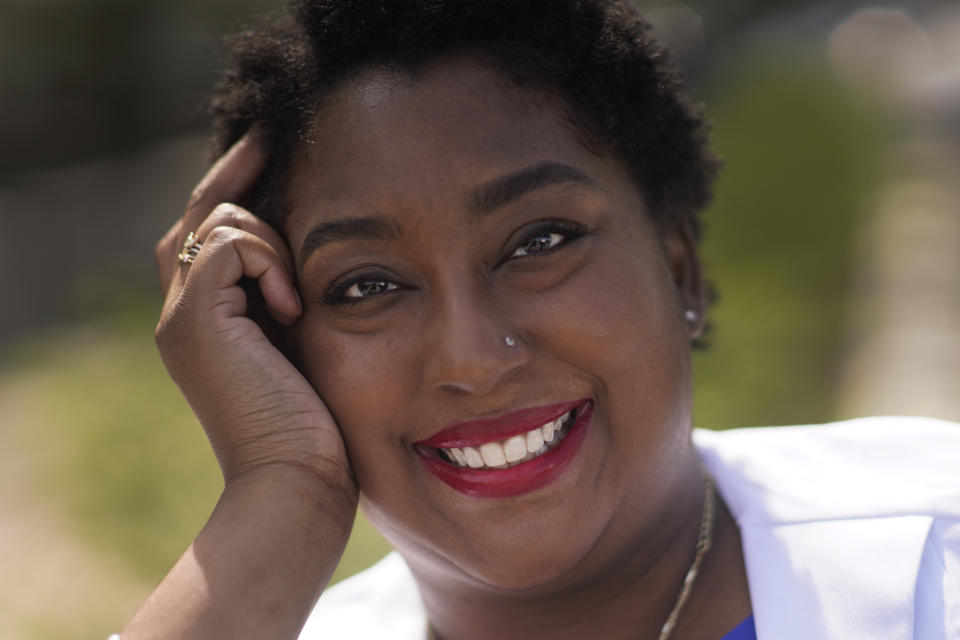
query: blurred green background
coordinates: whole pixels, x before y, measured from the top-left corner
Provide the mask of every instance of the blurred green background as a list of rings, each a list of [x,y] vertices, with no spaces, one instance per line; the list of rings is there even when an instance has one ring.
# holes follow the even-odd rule
[[[1,63],[22,125],[7,135],[0,182],[0,248],[40,242],[52,252],[32,280],[21,275],[33,266],[10,251],[2,259],[5,307],[18,307],[0,327],[0,499],[7,520],[0,526],[0,636],[7,638],[102,638],[119,628],[205,523],[221,489],[219,471],[200,428],[162,366],[152,340],[159,305],[148,246],[178,214],[190,185],[203,171],[203,117],[195,110],[216,68],[185,72],[213,57],[215,34],[234,29],[268,2],[252,2],[205,5],[202,10],[183,2],[145,13],[121,3],[91,3],[98,11],[70,2],[8,5],[1,29],[5,51],[30,50],[49,85]],[[901,179],[936,186],[938,177],[922,170],[931,126],[941,144],[955,134],[950,119],[906,105],[865,71],[851,79],[830,35],[856,13],[845,6],[799,30],[783,29],[792,8],[779,13],[744,3],[740,19],[720,20],[708,4],[653,3],[649,8],[714,122],[715,147],[727,162],[707,222],[703,257],[708,276],[719,285],[720,299],[712,312],[712,347],[696,356],[696,424],[709,428],[819,422],[855,415],[850,368],[865,334],[859,314],[882,285],[870,267],[884,195]],[[371,564],[388,548],[361,516],[335,581]],[[28,101],[60,96],[73,124],[57,120],[57,105],[45,105],[41,117],[50,119],[46,150],[26,144]],[[46,224],[24,220],[26,210],[49,211],[49,190],[84,194],[78,209]],[[108,186],[123,178],[131,203],[148,196],[150,217],[130,227],[128,203]],[[119,241],[130,254],[122,265],[74,256],[89,246],[108,249]],[[154,48],[132,43],[131,25],[148,25]],[[119,210],[120,231],[96,211],[105,203]],[[102,52],[94,43],[115,31],[125,35]],[[179,88],[164,99],[152,98],[167,82]],[[50,22],[63,16],[84,15],[86,22]],[[956,406],[947,404],[940,417],[957,419]],[[158,182],[164,185],[163,196],[151,197]],[[135,65],[121,57],[132,50]],[[57,230],[73,239],[55,240]]]

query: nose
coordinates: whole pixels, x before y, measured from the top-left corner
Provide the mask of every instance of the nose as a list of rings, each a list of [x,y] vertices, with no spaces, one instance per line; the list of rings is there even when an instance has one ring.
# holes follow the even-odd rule
[[[509,312],[499,308],[491,297],[474,293],[461,295],[447,299],[431,324],[426,345],[424,372],[427,384],[435,388],[481,396],[493,392],[526,365],[530,357],[529,345],[511,325]]]

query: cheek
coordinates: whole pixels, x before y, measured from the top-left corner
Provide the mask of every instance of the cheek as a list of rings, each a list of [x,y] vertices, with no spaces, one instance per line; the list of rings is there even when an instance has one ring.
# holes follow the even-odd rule
[[[659,256],[632,256],[629,248],[615,247],[603,252],[560,285],[546,292],[517,301],[515,313],[524,316],[528,331],[550,341],[554,346],[615,366],[620,365],[629,368],[640,362],[660,358],[684,345],[676,292],[668,271]]]
[[[689,348],[672,279],[659,253],[642,254],[627,247],[617,247],[585,267],[567,282],[528,307],[526,328],[534,342],[561,361],[573,366],[592,380],[612,425],[631,425],[631,429],[611,430],[611,439],[632,440],[640,436],[648,439],[656,433],[655,441],[668,442],[671,433],[679,433],[689,414],[691,395]]]
[[[405,406],[411,396],[408,378],[397,373],[409,369],[412,345],[406,340],[400,340],[384,333],[370,334],[354,334],[337,331],[318,321],[312,322],[308,314],[304,319],[298,342],[304,373],[332,413],[342,433],[357,477],[363,489],[366,480],[384,465],[375,465],[392,449],[405,446],[396,427],[397,419],[408,411]]]

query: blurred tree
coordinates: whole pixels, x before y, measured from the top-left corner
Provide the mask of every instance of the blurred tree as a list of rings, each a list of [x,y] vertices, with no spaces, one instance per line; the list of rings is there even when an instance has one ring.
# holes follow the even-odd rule
[[[53,0],[41,3],[15,0],[0,4],[0,142],[0,173],[61,164],[136,147],[149,141],[207,125],[201,104],[215,77],[219,34],[235,31],[253,15],[275,9],[283,3],[276,0],[213,0],[199,4],[176,0],[160,3],[141,3],[122,0]]]

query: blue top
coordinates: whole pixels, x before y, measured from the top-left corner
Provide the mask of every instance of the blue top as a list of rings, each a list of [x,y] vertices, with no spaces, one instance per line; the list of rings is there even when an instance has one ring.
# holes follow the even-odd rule
[[[751,614],[735,628],[721,639],[724,640],[757,640],[757,637],[755,628],[753,615]]]

